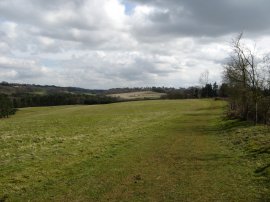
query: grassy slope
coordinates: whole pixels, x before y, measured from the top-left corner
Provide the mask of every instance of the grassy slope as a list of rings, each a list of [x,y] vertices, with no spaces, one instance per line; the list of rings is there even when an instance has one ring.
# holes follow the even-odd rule
[[[205,100],[187,100],[183,101],[151,101],[124,103],[98,106],[73,106],[23,109],[15,116],[10,119],[0,121],[0,197],[12,201],[29,199],[33,201],[132,201],[221,201],[235,200],[257,201],[268,191],[260,185],[261,180],[254,175],[255,165],[244,158],[241,151],[229,149],[222,136],[217,135],[216,125],[219,121],[224,103]]]
[[[137,92],[123,93],[115,94],[111,94],[108,96],[117,97],[118,97],[125,100],[135,100],[152,99],[158,99],[162,97],[160,96],[166,95],[165,93],[161,93],[150,91],[140,91],[142,92]]]
[[[270,126],[261,125],[255,126],[251,123],[238,121],[239,120],[226,120],[228,121],[223,120],[218,126],[221,133],[225,138],[223,138],[222,143],[228,146],[236,152],[242,152],[242,158],[250,162],[248,163],[253,164],[253,170],[255,175],[259,178],[261,183],[264,183],[263,187],[265,195],[264,196],[265,201],[270,201]]]

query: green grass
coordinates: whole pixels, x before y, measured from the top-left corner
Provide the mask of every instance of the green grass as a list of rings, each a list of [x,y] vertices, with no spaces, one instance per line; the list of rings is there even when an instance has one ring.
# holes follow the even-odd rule
[[[254,201],[267,200],[269,191],[264,182],[265,177],[254,173],[257,167],[250,159],[245,158],[244,152],[240,149],[233,149],[227,136],[220,133],[221,116],[225,102],[208,100],[198,100],[164,101],[144,101],[91,106],[72,106],[29,108],[22,109],[10,119],[0,120],[0,198],[10,201]],[[230,135],[234,131],[227,131]]]
[[[261,181],[265,181],[265,193],[269,193],[264,196],[270,202],[270,126],[261,125],[255,126],[251,123],[247,122],[243,122],[236,120],[226,120],[228,121],[223,121],[219,124],[222,136],[224,136],[223,143],[227,145],[236,152],[242,152],[242,155],[245,160],[250,162],[254,166],[253,170],[257,177],[261,179]]]

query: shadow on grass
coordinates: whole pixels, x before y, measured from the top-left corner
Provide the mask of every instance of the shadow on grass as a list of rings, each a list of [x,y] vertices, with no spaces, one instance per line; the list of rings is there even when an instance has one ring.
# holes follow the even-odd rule
[[[270,162],[268,165],[261,167],[257,168],[255,171],[256,174],[258,174],[262,173],[268,169],[269,167],[270,169]]]
[[[227,159],[231,159],[232,157],[227,155],[221,154],[209,154],[202,156],[194,157],[191,159],[198,161],[215,161]]]
[[[266,147],[262,146],[261,148],[252,150],[251,152],[253,155],[266,154],[270,154],[270,147],[268,146]]]
[[[2,196],[0,196],[0,202],[6,202],[8,198],[8,196],[6,195]]]
[[[225,131],[230,131],[234,129],[245,128],[251,127],[254,126],[251,122],[239,120],[239,119],[230,120],[226,118],[222,118],[224,119],[222,120],[217,124],[217,128],[215,129]]]

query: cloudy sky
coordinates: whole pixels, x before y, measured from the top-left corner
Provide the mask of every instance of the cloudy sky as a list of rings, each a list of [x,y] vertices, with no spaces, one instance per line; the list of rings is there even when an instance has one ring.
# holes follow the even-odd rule
[[[211,81],[221,81],[222,65],[230,52],[230,40],[243,30],[248,43],[256,43],[257,49],[261,52],[266,52],[270,43],[270,0],[264,0],[110,0],[0,0],[0,81],[24,83],[49,84],[90,88],[103,88],[145,86],[172,86],[176,87],[194,85],[198,84],[198,76],[208,68]]]

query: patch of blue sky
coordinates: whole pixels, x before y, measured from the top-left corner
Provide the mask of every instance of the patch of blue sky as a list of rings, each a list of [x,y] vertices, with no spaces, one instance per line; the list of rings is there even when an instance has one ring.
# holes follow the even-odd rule
[[[8,22],[9,21],[5,19],[1,17],[0,17],[0,23]]]
[[[125,8],[125,12],[127,15],[131,15],[133,13],[134,9],[136,6],[136,4],[131,2],[127,0],[123,0],[122,3],[124,4]]]
[[[59,66],[59,61],[55,60],[46,59],[42,60],[41,59],[41,64],[49,68],[54,68]]]

